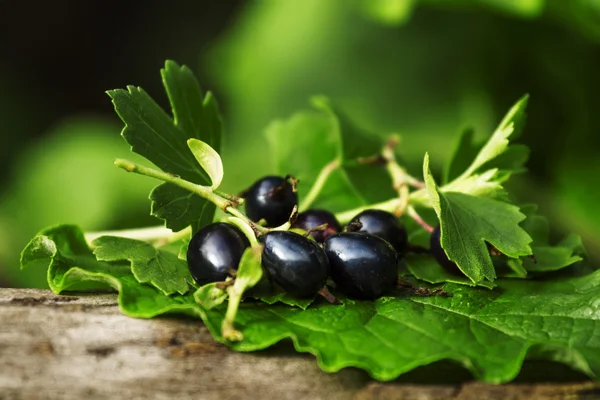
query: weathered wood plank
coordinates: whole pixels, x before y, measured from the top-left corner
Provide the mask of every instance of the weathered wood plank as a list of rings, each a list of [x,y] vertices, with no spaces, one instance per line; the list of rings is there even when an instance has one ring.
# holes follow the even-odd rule
[[[319,370],[313,356],[296,354],[287,343],[267,351],[256,353],[236,353],[215,342],[205,327],[197,320],[167,319],[142,320],[125,317],[117,309],[115,295],[57,296],[46,290],[0,289],[0,399],[71,399],[94,398],[163,399],[336,399],[479,399],[591,399],[600,398],[600,386],[592,382],[514,384],[497,386],[468,382],[461,385],[422,385],[400,382],[380,383],[372,380],[362,371],[349,368],[335,374],[328,374]]]

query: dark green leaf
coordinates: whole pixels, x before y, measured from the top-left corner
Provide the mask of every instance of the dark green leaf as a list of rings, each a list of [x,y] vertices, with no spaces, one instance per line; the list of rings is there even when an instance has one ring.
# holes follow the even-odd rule
[[[524,268],[528,271],[537,273],[555,271],[570,266],[575,263],[582,260],[586,253],[580,237],[576,235],[570,235],[555,245],[550,245],[549,238],[550,233],[549,224],[546,218],[537,214],[537,205],[527,205],[520,208],[526,216],[526,218],[521,225],[533,239],[531,247],[535,257],[535,261],[528,257],[521,259]]]
[[[301,299],[293,297],[286,293],[282,291],[277,293],[265,294],[261,294],[257,298],[263,302],[269,304],[282,303],[290,306],[297,307],[304,310],[305,309],[312,304],[316,300],[313,298],[305,299]]]
[[[167,221],[167,227],[175,231],[181,230],[191,224],[195,233],[200,228],[207,225],[213,221],[215,206],[206,200],[178,186],[167,183],[156,186],[150,193],[150,200],[152,200],[151,211],[152,215]]]
[[[374,301],[354,301],[342,298],[343,306],[335,306],[320,301],[305,310],[280,304],[267,305],[259,302],[247,302],[240,304],[235,325],[244,335],[244,341],[225,343],[239,351],[254,351],[266,348],[289,337],[297,350],[314,354],[321,368],[330,372],[353,366],[363,369],[377,379],[390,380],[416,367],[447,359],[453,360],[469,370],[479,379],[494,383],[508,382],[517,375],[524,360],[530,352],[538,359],[558,361],[596,378],[600,373],[600,342],[594,339],[600,327],[600,302],[600,270],[586,276],[542,281],[497,280],[499,288],[494,290],[472,288],[449,283],[443,287],[452,297],[418,297],[410,296],[384,297]],[[126,315],[148,318],[167,313],[182,313],[202,318],[217,340],[224,341],[220,334],[225,311],[224,304],[205,311],[196,303],[192,294],[167,296],[152,286],[137,282],[128,265],[114,265],[96,261],[77,227],[62,226],[46,230],[29,244],[22,254],[23,266],[49,266],[48,277],[52,288],[57,293],[89,281],[105,283],[119,291],[119,306]]]
[[[165,68],[161,72],[166,90],[168,94],[175,120],[168,116],[142,88],[130,86],[125,90],[118,89],[107,92],[113,101],[117,113],[125,124],[122,134],[126,141],[130,144],[133,151],[145,157],[164,171],[177,175],[192,182],[210,186],[211,182],[207,174],[198,164],[187,144],[188,139],[193,138],[201,140],[218,151],[220,147],[221,122],[216,102],[210,94],[203,95],[198,83],[189,69],[185,66],[181,67],[171,61],[167,61]],[[175,187],[171,184],[162,184],[152,192],[154,215],[165,220],[167,226],[175,231],[181,230],[191,224],[198,226],[212,220],[215,208],[204,199],[194,199],[183,194],[181,189]]]
[[[468,369],[479,379],[494,383],[508,382],[517,375],[530,349],[543,347],[549,350],[542,355],[536,351],[536,357],[560,361],[593,377],[600,375],[600,344],[595,338],[595,333],[600,327],[600,304],[597,300],[600,296],[600,271],[588,276],[563,280],[541,282],[518,280],[500,280],[498,290],[478,289],[448,283],[444,288],[453,297],[385,297],[374,301],[358,301],[344,300],[343,307],[317,303],[304,311],[282,305],[269,305],[258,303],[241,304],[235,326],[244,333],[244,342],[227,344],[239,351],[253,351],[263,349],[285,338],[290,338],[297,350],[316,354],[319,365],[326,371],[333,372],[352,365],[367,370],[375,379],[390,380],[407,371],[440,360],[451,359]],[[221,309],[208,311],[206,323],[218,340],[220,327],[223,316]]]
[[[439,192],[429,169],[429,159],[427,154],[424,161],[424,177],[432,204],[440,221],[441,243],[450,260],[454,261],[465,275],[475,283],[480,283],[485,279],[492,281],[497,277],[485,242],[489,243],[506,255],[514,258],[532,254],[529,244],[532,238],[518,225],[525,217],[516,206],[503,202],[483,197],[478,197],[456,192]]]
[[[415,278],[429,283],[436,284],[447,282],[470,286],[482,286],[492,290],[496,285],[492,282],[482,281],[475,285],[471,280],[464,276],[460,276],[449,272],[445,269],[429,254],[407,254],[405,261],[409,271]]]
[[[97,239],[92,243],[96,247],[93,253],[99,261],[113,262],[118,261],[127,261],[131,263],[131,270],[136,279],[141,283],[150,283],[167,295],[175,293],[185,294],[189,291],[188,283],[192,284],[193,280],[189,272],[187,264],[175,254],[156,248],[150,244],[142,241],[119,237],[104,236]]]

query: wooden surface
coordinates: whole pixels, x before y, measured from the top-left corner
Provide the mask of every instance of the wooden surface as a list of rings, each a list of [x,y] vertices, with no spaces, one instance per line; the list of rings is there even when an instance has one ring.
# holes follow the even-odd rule
[[[188,319],[163,319],[143,320],[126,317],[117,310],[115,295],[57,296],[48,291],[19,289],[0,289],[0,399],[91,399],[100,398],[121,399],[362,399],[474,399],[600,399],[600,385],[589,381],[554,383],[521,383],[495,386],[471,382],[459,384],[418,384],[410,382],[410,374],[395,382],[382,383],[371,380],[363,371],[349,368],[335,374],[323,373],[317,366],[313,356],[296,354],[287,342],[269,350],[255,353],[236,353],[215,342],[200,321]]]

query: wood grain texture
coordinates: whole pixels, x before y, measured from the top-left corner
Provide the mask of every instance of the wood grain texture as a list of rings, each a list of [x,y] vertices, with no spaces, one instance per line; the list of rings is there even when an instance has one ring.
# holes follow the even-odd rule
[[[320,371],[313,356],[295,353],[287,342],[266,351],[253,353],[237,353],[214,341],[205,327],[198,320],[163,318],[148,320],[133,319],[120,314],[113,294],[74,296],[57,296],[48,291],[23,289],[0,289],[0,399],[94,399],[98,398],[125,399],[355,399],[477,399],[600,399],[600,385],[587,381],[556,383],[516,383],[496,386],[466,381],[461,384],[419,384],[417,375],[408,375],[394,382],[382,383],[373,381],[363,371],[349,368],[333,375]],[[433,380],[444,381],[441,374]]]

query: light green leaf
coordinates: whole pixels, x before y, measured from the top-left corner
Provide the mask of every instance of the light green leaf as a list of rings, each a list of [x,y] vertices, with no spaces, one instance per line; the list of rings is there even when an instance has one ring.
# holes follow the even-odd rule
[[[483,145],[474,142],[474,131],[472,128],[468,128],[461,131],[454,149],[444,167],[442,182],[443,184],[447,184],[460,176],[465,171],[469,168],[470,164],[475,158]]]
[[[525,117],[525,109],[528,99],[528,95],[525,95],[510,109],[486,144],[483,146],[469,167],[457,180],[468,177],[484,165],[500,155],[507,150],[509,143],[509,137],[518,135],[524,123]]]
[[[498,174],[498,169],[492,169],[480,174],[476,173],[462,179],[454,181],[442,187],[440,191],[447,192],[457,192],[471,195],[473,196],[503,199],[503,200],[507,198],[507,193],[499,182],[494,179]]]
[[[209,310],[223,303],[227,298],[227,294],[226,290],[217,287],[218,283],[215,282],[204,285],[194,292],[194,297],[195,301],[199,304],[205,309]]]
[[[60,225],[44,229],[29,242],[21,254],[21,269],[30,268],[46,268],[48,285],[55,294],[72,287],[81,289],[81,280],[64,281],[63,276],[70,270],[75,267],[87,268],[94,271],[105,271],[117,273],[124,269],[130,270],[126,267],[98,262],[89,248],[79,227],[71,225]],[[105,285],[96,285],[97,288]]]
[[[456,192],[440,192],[429,170],[429,158],[427,153],[424,160],[423,173],[431,203],[440,221],[441,241],[442,246],[450,260],[454,261],[463,273],[476,284],[480,283],[485,279],[492,281],[497,277],[486,244],[488,242],[504,254],[514,258],[532,254],[529,244],[532,238],[518,225],[525,217],[516,206],[503,202],[483,197],[478,197]]]
[[[522,259],[514,258],[510,258],[506,260],[506,264],[512,271],[512,273],[505,275],[505,277],[524,278],[526,278],[528,274],[527,275],[527,270],[523,265],[523,261]]]
[[[213,190],[218,188],[222,181],[224,173],[222,160],[218,153],[208,144],[197,139],[189,139],[187,142],[188,146],[199,164],[209,176],[212,183],[211,187]]]
[[[261,264],[261,258],[263,247],[262,245],[255,245],[257,246],[250,247],[245,250],[241,258],[237,272],[234,287],[236,288],[240,288],[242,292],[255,286],[261,279],[263,275],[263,272]]]
[[[186,262],[178,258],[176,254],[158,249],[146,242],[119,237],[104,236],[94,240],[93,244],[96,248],[93,253],[99,261],[113,262],[118,261],[129,261],[131,265],[131,270],[136,279],[141,283],[150,283],[167,295],[175,293],[185,294],[189,291],[188,283],[193,285],[193,280],[189,272]]]
[[[391,198],[395,195],[390,179],[384,167],[380,165],[358,165],[357,158],[375,156],[380,153],[385,141],[378,136],[356,128],[343,114],[340,110],[335,109],[327,98],[321,96],[312,98],[312,103],[320,112],[307,112],[297,113],[287,120],[273,122],[267,130],[266,135],[273,153],[276,157],[276,172],[282,175],[291,174],[300,179],[299,195],[302,199],[312,186],[323,168],[334,161],[340,162],[341,166],[332,172],[313,204],[314,208],[325,208],[335,212],[357,207]]]
[[[298,195],[300,199],[305,198],[323,167],[340,157],[340,138],[332,120],[327,114],[313,111],[296,113],[286,120],[271,122],[266,131],[266,136],[271,149],[271,153],[275,155],[275,173],[282,175],[291,174],[300,180],[298,187]],[[366,204],[366,202],[353,186],[344,170],[339,168],[332,173],[312,206],[316,208],[324,208],[334,212],[341,211]]]

